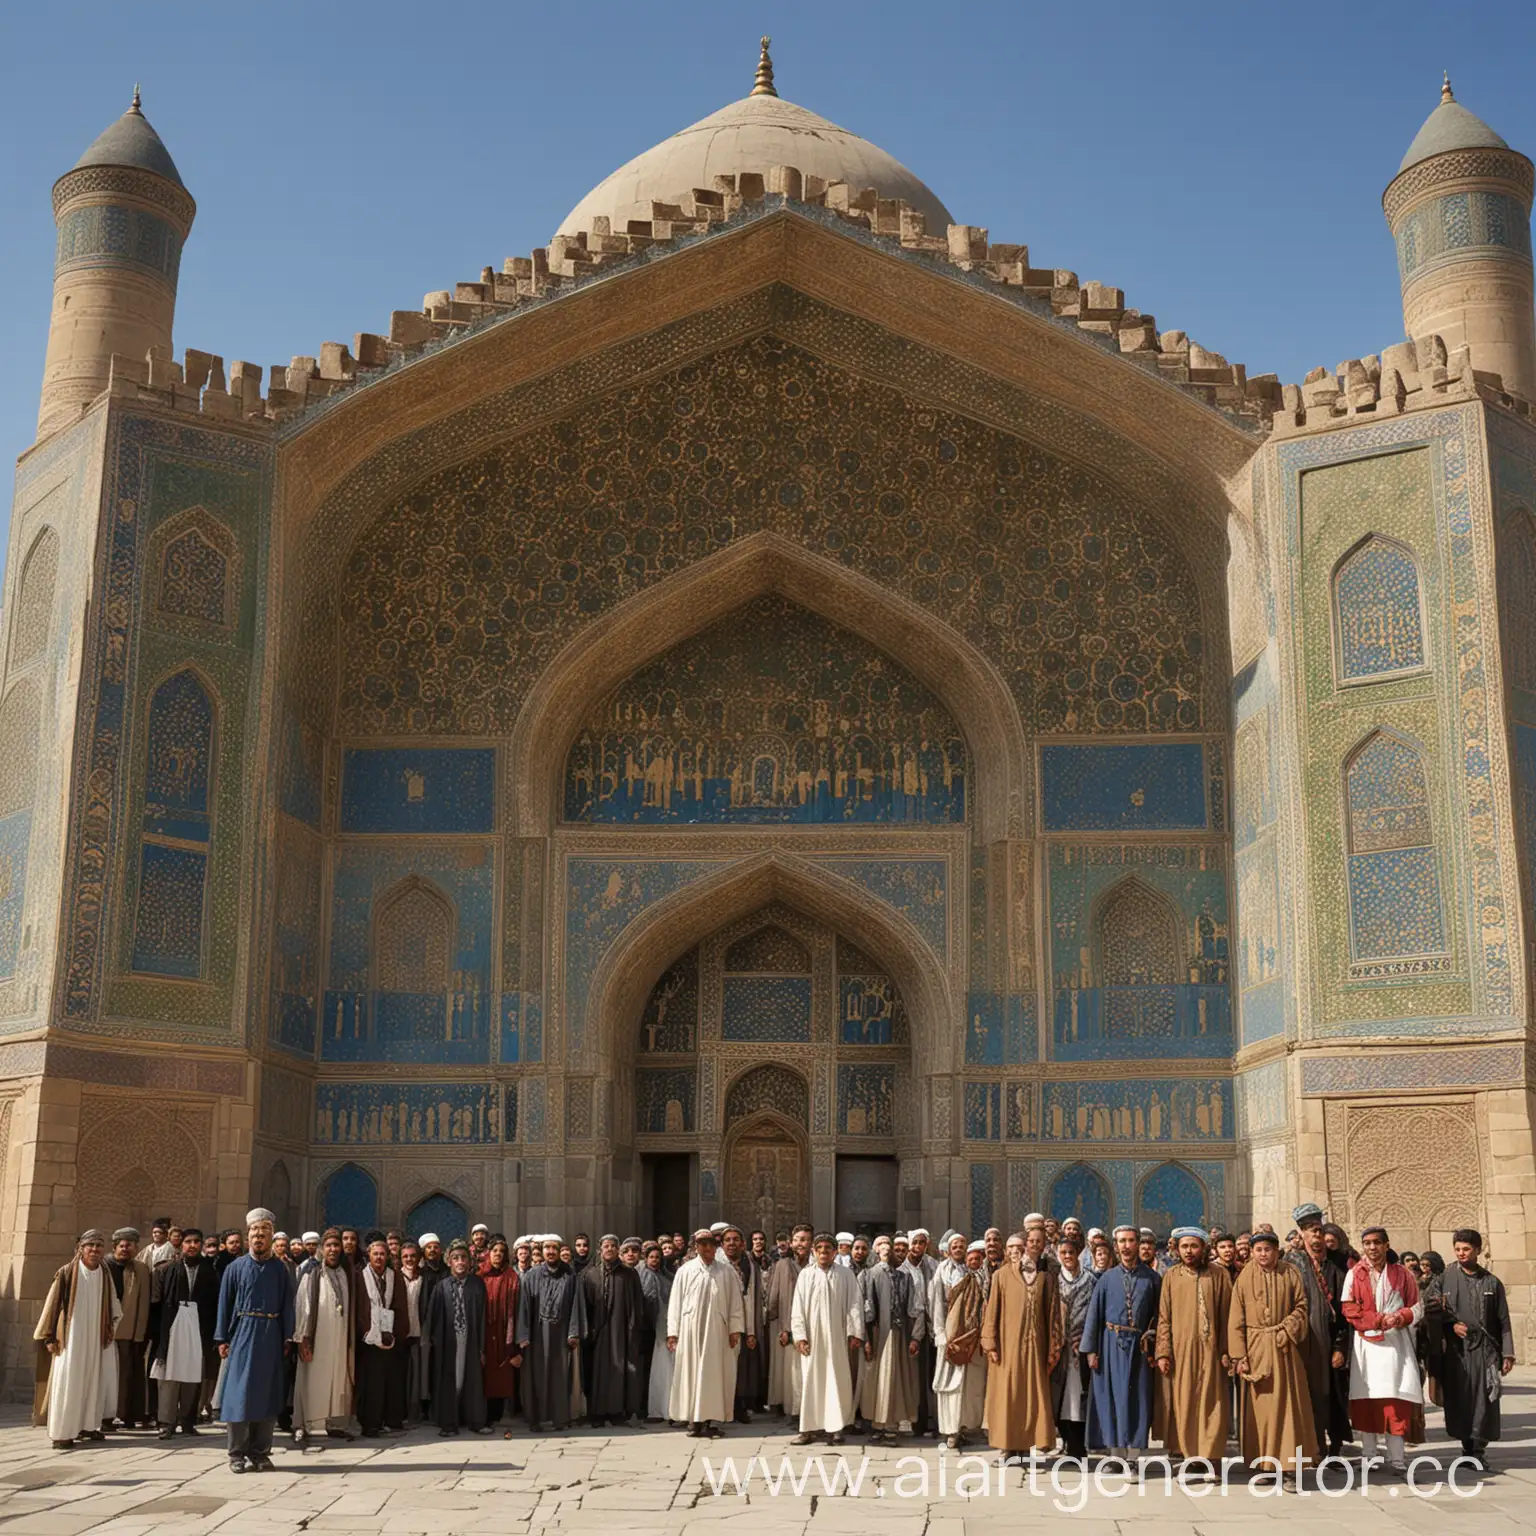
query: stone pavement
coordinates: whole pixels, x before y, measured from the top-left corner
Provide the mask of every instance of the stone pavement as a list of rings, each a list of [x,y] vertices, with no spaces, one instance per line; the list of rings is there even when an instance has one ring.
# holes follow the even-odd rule
[[[725,1439],[700,1443],[669,1429],[577,1430],[566,1436],[530,1437],[523,1430],[446,1440],[426,1428],[386,1442],[329,1443],[324,1451],[279,1450],[274,1475],[230,1475],[220,1432],[167,1448],[148,1433],[120,1435],[101,1447],[55,1454],[14,1409],[0,1421],[0,1536],[72,1536],[83,1531],[284,1535],[291,1532],[445,1533],[493,1530],[513,1536],[622,1532],[626,1536],[707,1536],[727,1519],[733,1536],[1001,1536],[1019,1529],[1070,1528],[1074,1536],[1277,1536],[1361,1519],[1382,1536],[1424,1536],[1449,1530],[1475,1536],[1525,1536],[1536,1531],[1536,1368],[1519,1368],[1505,1388],[1506,1439],[1493,1453],[1494,1472],[1471,1497],[1415,1496],[1400,1482],[1374,1483],[1367,1494],[1262,1496],[1237,1477],[1227,1491],[1189,1492],[1160,1482],[1126,1491],[1112,1478],[1084,1489],[1078,1474],[1061,1477],[1059,1492],[1042,1470],[1031,1493],[1025,1473],[923,1447],[874,1452],[866,1464],[857,1440],[846,1446],[846,1475],[863,1480],[852,1494],[829,1453],[796,1493],[785,1483],[774,1496],[757,1477],[746,1495],[711,1493],[705,1467],[764,1455],[776,1474],[785,1455],[792,1469],[807,1469],[806,1452],[787,1448],[790,1432],[778,1419],[731,1427]],[[1432,1410],[1426,1454],[1450,1461],[1437,1413]],[[1424,1464],[1425,1486],[1441,1475]]]

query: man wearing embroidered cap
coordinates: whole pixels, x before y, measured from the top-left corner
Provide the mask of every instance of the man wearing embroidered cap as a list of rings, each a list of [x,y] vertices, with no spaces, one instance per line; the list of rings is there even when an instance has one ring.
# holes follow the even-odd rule
[[[1092,1373],[1088,1444],[1119,1456],[1147,1448],[1153,1412],[1153,1369],[1149,1358],[1154,1344],[1160,1286],[1159,1277],[1139,1259],[1139,1233],[1136,1227],[1121,1224],[1112,1231],[1118,1264],[1102,1273],[1090,1298],[1080,1346]]]
[[[1243,1459],[1283,1469],[1289,1478],[1318,1457],[1310,1395],[1302,1354],[1307,1335],[1307,1305],[1302,1279],[1293,1266],[1279,1262],[1279,1239],[1271,1232],[1255,1232],[1251,1238],[1251,1259],[1234,1281],[1228,1333],[1228,1352],[1243,1383],[1240,1436]]]
[[[1197,1226],[1181,1226],[1173,1230],[1180,1265],[1163,1277],[1160,1289],[1156,1352],[1163,1412],[1163,1442],[1169,1454],[1206,1460],[1214,1470],[1225,1450],[1230,1424],[1227,1337],[1232,1285],[1225,1269],[1210,1262],[1207,1232]]]
[[[118,1368],[118,1388],[115,1403],[107,1404],[102,1429],[111,1430],[114,1417],[125,1427],[149,1425],[145,1371],[145,1339],[149,1331],[151,1295],[151,1273],[137,1255],[140,1231],[130,1226],[117,1229],[112,1235],[112,1247],[103,1263],[122,1309],[115,1333]]]
[[[273,1429],[284,1403],[284,1356],[295,1333],[295,1280],[285,1265],[273,1255],[271,1245],[275,1221],[270,1210],[255,1208],[246,1214],[248,1251],[225,1268],[221,1283],[215,1339],[226,1362],[220,1397],[220,1412],[227,1425],[230,1471],[272,1471],[271,1453]]]
[[[1323,1210],[1313,1202],[1294,1207],[1292,1216],[1297,1225],[1299,1244],[1283,1258],[1301,1277],[1307,1304],[1308,1333],[1302,1351],[1319,1448],[1331,1456],[1339,1454],[1344,1443],[1352,1438],[1349,1417],[1349,1358],[1351,1330],[1342,1312],[1341,1299],[1346,1270],[1343,1259],[1327,1247]]]
[[[665,1330],[673,1365],[668,1411],[670,1421],[687,1424],[690,1437],[717,1437],[721,1432],[716,1421],[728,1420],[734,1411],[736,1355],[746,1323],[739,1275],[731,1265],[717,1261],[715,1232],[702,1228],[694,1233],[694,1255],[677,1270],[668,1300]]]

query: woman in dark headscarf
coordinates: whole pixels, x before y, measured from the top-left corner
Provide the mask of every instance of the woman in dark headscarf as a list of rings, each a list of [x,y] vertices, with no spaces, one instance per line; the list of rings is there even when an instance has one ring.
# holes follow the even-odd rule
[[[659,1244],[652,1242],[644,1245],[643,1261],[639,1271],[648,1323],[654,1334],[645,1408],[646,1419],[653,1422],[667,1418],[674,1358],[666,1345],[666,1324],[674,1274],[665,1261]]]

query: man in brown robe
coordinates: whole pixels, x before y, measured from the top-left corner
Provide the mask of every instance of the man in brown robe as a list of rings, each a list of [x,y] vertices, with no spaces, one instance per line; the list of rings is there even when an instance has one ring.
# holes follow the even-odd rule
[[[1279,1263],[1279,1240],[1273,1233],[1254,1233],[1250,1260],[1234,1282],[1228,1328],[1228,1352],[1243,1383],[1240,1435],[1242,1455],[1251,1466],[1261,1460],[1284,1471],[1288,1479],[1318,1455],[1304,1352],[1308,1335],[1307,1303],[1301,1277],[1293,1266]]]
[[[1062,1316],[1056,1279],[1041,1262],[1045,1241],[1044,1227],[1036,1227],[1025,1238],[1023,1259],[1016,1265],[1004,1262],[993,1275],[983,1314],[981,1346],[991,1364],[986,1389],[986,1425],[991,1445],[1011,1459],[1032,1450],[1045,1454],[1053,1450],[1058,1435],[1052,1409],[1051,1373],[1062,1348]]]
[[[1160,1290],[1156,1348],[1162,1403],[1162,1439],[1168,1454],[1206,1460],[1214,1471],[1224,1454],[1230,1424],[1229,1357],[1227,1353],[1231,1282],[1228,1271],[1210,1261],[1207,1233],[1196,1226],[1175,1228],[1179,1266],[1165,1274]]]
[[[793,1417],[799,1417],[802,1374],[790,1330],[795,1287],[810,1255],[812,1227],[802,1224],[795,1227],[790,1238],[790,1253],[776,1262],[767,1277],[764,1306],[765,1337],[768,1349],[767,1406]]]

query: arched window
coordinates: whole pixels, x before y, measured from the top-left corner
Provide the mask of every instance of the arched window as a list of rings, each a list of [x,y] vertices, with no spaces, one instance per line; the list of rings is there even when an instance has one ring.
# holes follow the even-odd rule
[[[1365,962],[1442,954],[1446,948],[1438,850],[1435,845],[1428,774],[1422,754],[1414,744],[1390,731],[1378,730],[1367,737],[1345,762],[1346,829],[1352,960]]]
[[[59,539],[53,528],[45,528],[35,538],[23,564],[15,601],[15,616],[10,667],[12,672],[42,655],[50,634],[59,554]]]
[[[226,630],[233,628],[237,619],[241,559],[238,542],[228,526],[199,507],[192,507],[160,524],[152,536],[148,564],[154,574],[155,588],[153,602],[155,615],[163,627],[205,634],[209,627]]]
[[[261,1186],[261,1203],[275,1215],[278,1228],[282,1229],[289,1224],[291,1213],[292,1189],[291,1176],[284,1160],[279,1159],[268,1169]]]
[[[143,829],[132,963],[135,972],[194,979],[202,975],[204,914],[213,804],[215,705],[198,674],[188,668],[163,681],[155,690],[149,703]]]
[[[378,1220],[378,1189],[374,1179],[365,1169],[348,1162],[331,1173],[325,1184],[321,1203],[326,1226],[352,1226],[360,1229],[375,1225]]]
[[[1075,1164],[1057,1174],[1051,1185],[1046,1204],[1046,1211],[1059,1222],[1073,1216],[1087,1229],[1095,1226],[1108,1231],[1113,1215],[1112,1202],[1108,1185],[1100,1174],[1083,1164]]]
[[[1396,540],[1373,534],[1361,541],[1340,560],[1333,579],[1337,677],[1341,683],[1376,679],[1422,668],[1426,663],[1425,640],[1420,576],[1412,551]]]
[[[1098,908],[1096,938],[1100,983],[1106,987],[1175,985],[1183,978],[1179,915],[1167,899],[1139,880],[1129,878],[1113,889]]]
[[[726,1128],[762,1110],[776,1110],[797,1125],[809,1125],[809,1090],[805,1077],[790,1068],[770,1064],[754,1068],[741,1075],[729,1087],[726,1098],[725,1121]]]
[[[436,1192],[417,1203],[406,1216],[404,1225],[407,1237],[418,1240],[423,1233],[435,1233],[445,1246],[455,1238],[467,1238],[469,1225],[465,1208],[460,1202],[441,1192]]]
[[[453,905],[438,887],[418,877],[410,877],[389,891],[380,902],[375,925],[376,991],[423,995],[446,995],[452,980],[456,925]]]
[[[39,750],[40,714],[39,690],[35,679],[27,679],[14,686],[0,704],[0,979],[15,975],[24,941],[25,889]]]
[[[1210,1216],[1205,1186],[1192,1171],[1178,1163],[1167,1162],[1152,1170],[1143,1181],[1138,1202],[1140,1222],[1164,1237],[1175,1227],[1188,1225],[1205,1226]]]

